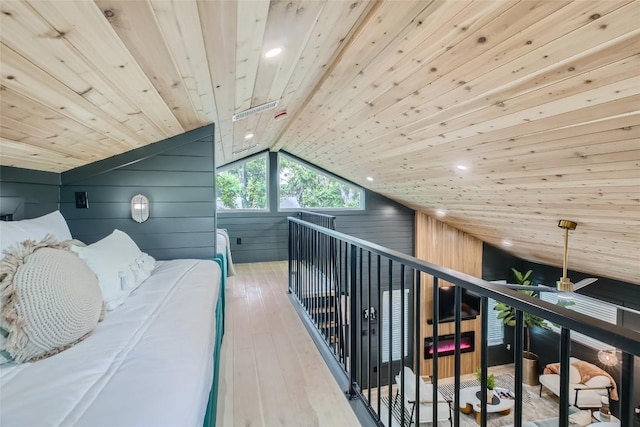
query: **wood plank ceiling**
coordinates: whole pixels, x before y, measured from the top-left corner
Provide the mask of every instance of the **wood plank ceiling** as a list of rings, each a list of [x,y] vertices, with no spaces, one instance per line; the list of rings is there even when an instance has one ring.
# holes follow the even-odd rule
[[[407,205],[433,215],[447,212],[441,220],[497,246],[509,240],[509,251],[522,258],[560,266],[563,232],[555,226],[561,217],[579,222],[570,239],[570,268],[640,284],[640,2],[627,0],[587,1],[470,1],[466,0],[402,1],[115,1],[5,1],[0,2],[1,116],[1,164],[48,171],[63,171],[157,141],[215,121],[218,163],[222,165],[263,149],[284,150]],[[232,115],[265,102],[279,100],[279,108],[232,123]],[[265,59],[264,53],[274,47],[283,47],[282,55]],[[287,110],[288,120],[274,121],[274,113]]]

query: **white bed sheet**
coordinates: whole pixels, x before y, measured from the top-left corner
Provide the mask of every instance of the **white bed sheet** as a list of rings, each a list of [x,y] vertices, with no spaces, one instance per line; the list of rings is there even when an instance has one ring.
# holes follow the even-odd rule
[[[226,230],[222,229],[217,229],[216,236],[217,243],[216,244],[216,249],[217,253],[225,254],[227,265],[227,276],[231,277],[235,275],[235,270],[231,254],[231,248],[230,239]]]
[[[57,355],[34,363],[4,365],[0,370],[0,427],[31,426],[152,427],[202,427],[213,376],[213,350],[215,342],[215,310],[221,275],[219,266],[213,261],[191,260],[175,260],[157,263],[152,275],[117,309],[107,313],[105,320],[98,325],[91,336],[77,345]]]

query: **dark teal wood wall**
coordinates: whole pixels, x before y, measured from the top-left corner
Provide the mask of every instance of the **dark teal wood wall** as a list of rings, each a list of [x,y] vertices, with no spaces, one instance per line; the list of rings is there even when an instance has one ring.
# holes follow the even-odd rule
[[[60,209],[67,221],[74,237],[88,244],[92,243],[108,235],[115,228],[122,230],[131,236],[141,249],[158,259],[193,258],[206,259],[214,257],[215,226],[215,192],[213,140],[213,126],[207,126],[146,147],[63,173],[60,194]],[[140,224],[132,220],[130,214],[130,199],[139,192],[150,199],[150,219]],[[75,192],[88,192],[89,209],[76,209],[75,204]]]
[[[16,219],[28,219],[44,215],[58,209],[59,195],[60,174],[56,173],[36,171],[27,169],[0,166],[0,197],[14,197],[23,199],[23,206],[18,208],[25,218],[13,218]],[[4,214],[11,212],[0,212]]]

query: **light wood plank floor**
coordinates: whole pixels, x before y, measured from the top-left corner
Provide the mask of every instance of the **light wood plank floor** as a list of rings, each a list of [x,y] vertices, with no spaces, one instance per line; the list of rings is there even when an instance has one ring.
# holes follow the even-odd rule
[[[236,264],[236,276],[227,280],[226,301],[225,335],[223,340],[217,422],[218,426],[266,427],[279,426],[360,426],[343,392],[338,386],[294,309],[287,295],[287,262],[274,262],[270,263]]]

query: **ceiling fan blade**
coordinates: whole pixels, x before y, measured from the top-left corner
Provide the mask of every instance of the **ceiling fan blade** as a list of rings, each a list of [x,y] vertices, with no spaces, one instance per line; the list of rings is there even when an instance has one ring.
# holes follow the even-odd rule
[[[557,288],[553,288],[545,285],[526,285],[506,284],[499,284],[499,286],[514,290],[536,291],[539,292],[558,292]]]
[[[573,285],[574,291],[578,290],[593,283],[599,279],[596,278],[587,278],[583,279]]]

